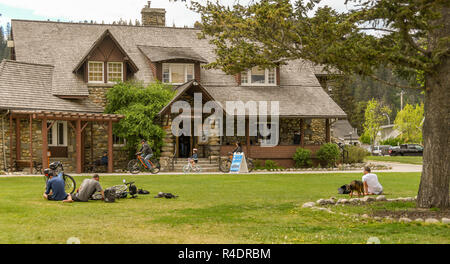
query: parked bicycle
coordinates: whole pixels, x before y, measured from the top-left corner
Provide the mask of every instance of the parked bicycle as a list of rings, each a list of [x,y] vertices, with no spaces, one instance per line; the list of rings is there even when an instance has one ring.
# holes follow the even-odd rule
[[[221,172],[228,173],[230,172],[230,170],[233,158],[234,153],[229,152],[228,155],[227,159],[224,159],[220,160],[219,168]],[[246,157],[246,160],[249,173],[250,172],[252,172],[254,168],[254,163],[253,165],[252,159]]]
[[[65,183],[65,189],[66,193],[74,194],[76,187],[76,183],[73,177],[64,173],[64,170],[63,165],[61,162],[57,161],[58,162],[54,162],[49,165],[49,168],[44,170],[44,177],[46,186],[50,176],[51,174],[53,177],[57,177],[61,172],[63,174],[63,178]]]
[[[183,168],[183,172],[186,173],[194,172],[196,173],[200,173],[202,170],[201,166],[199,166],[196,162],[192,163],[191,160],[189,160],[187,166],[186,164]]]
[[[150,168],[146,165],[144,160],[140,155],[136,155],[138,159],[131,160],[128,164],[128,171],[133,174],[137,174],[144,171],[148,171],[152,173],[152,174],[156,174],[160,172],[161,165],[160,164],[158,160],[153,158],[149,160],[149,162],[151,166],[151,168]]]

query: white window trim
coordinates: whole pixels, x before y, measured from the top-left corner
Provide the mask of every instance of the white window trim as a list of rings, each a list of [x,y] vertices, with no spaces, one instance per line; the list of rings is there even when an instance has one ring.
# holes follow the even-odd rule
[[[168,84],[178,85],[182,85],[184,83],[172,83],[172,70],[171,66],[176,66],[180,65],[185,66],[184,69],[184,76],[185,84],[187,81],[187,71],[188,67],[186,66],[192,66],[193,70],[193,79],[195,79],[196,78],[195,73],[195,64],[183,63],[163,63],[162,68],[162,75],[164,75],[164,67],[167,66],[168,66],[169,70],[169,80]],[[163,81],[162,79],[161,81]]]
[[[125,147],[126,146],[126,142],[127,142],[125,138],[120,138],[123,140],[123,143],[122,144],[118,144],[114,143],[113,146],[114,147]],[[114,136],[119,138],[121,137],[119,137],[114,135]]]
[[[274,83],[269,83],[269,69],[265,69],[265,82],[264,84],[260,83],[252,83],[251,74],[251,69],[247,71],[247,83],[242,83],[241,81],[241,86],[277,86],[277,71],[275,67],[274,70]],[[243,74],[242,72],[241,75]]]
[[[109,65],[112,64],[120,64],[121,66],[122,71],[121,72],[121,80],[119,80],[123,82],[124,72],[123,74],[124,69],[123,66],[123,62],[108,62],[107,64],[108,68],[107,69],[107,73],[108,83],[111,84],[115,84],[118,82],[114,81],[110,81],[109,78]]]
[[[105,67],[104,65],[105,63],[101,61],[88,61],[88,73],[87,80],[88,78],[88,83],[104,83],[105,81],[105,71],[104,67]],[[101,63],[102,65],[102,81],[90,81],[89,79],[90,67],[90,63]]]
[[[67,147],[68,145],[68,132],[67,121],[55,121],[55,122],[51,128],[52,134],[52,144],[47,145],[49,146],[56,147]],[[64,144],[60,145],[58,143],[58,124],[62,124],[61,123],[63,124],[64,136],[64,140],[63,138]],[[47,123],[50,124],[52,123]]]

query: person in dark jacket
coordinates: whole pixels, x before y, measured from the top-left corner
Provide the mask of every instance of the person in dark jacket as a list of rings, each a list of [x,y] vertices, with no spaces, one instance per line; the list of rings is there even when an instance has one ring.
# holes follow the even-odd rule
[[[65,190],[65,183],[63,177],[63,172],[62,172],[56,177],[54,177],[53,173],[49,175],[49,180],[48,180],[45,193],[43,195],[44,199],[52,201],[74,202],[73,201],[71,195],[66,193]]]
[[[240,153],[244,152],[242,150],[241,144],[240,142],[236,142],[235,145],[236,147],[233,151],[233,153]]]
[[[142,146],[139,152],[138,151],[138,155],[142,155],[141,156],[144,160],[145,163],[148,168],[150,168],[155,167],[150,164],[149,160],[153,155],[152,149],[150,147],[147,142],[143,139],[141,142]]]

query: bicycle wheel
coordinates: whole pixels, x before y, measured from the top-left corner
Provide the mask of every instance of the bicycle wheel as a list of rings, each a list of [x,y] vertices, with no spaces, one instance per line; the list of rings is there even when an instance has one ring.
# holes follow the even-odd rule
[[[194,168],[194,172],[199,173],[203,170],[202,169],[199,165],[196,165]]]
[[[254,167],[254,165],[252,161],[248,159],[247,162],[248,171],[251,172],[253,171]]]
[[[66,174],[64,174],[65,188],[66,193],[73,194],[75,191],[76,187],[76,183],[73,177],[70,176]]]
[[[160,164],[158,160],[151,160],[151,163],[155,166],[151,168],[150,167],[150,171],[152,174],[156,174],[160,172],[161,165]]]
[[[219,167],[220,171],[224,173],[228,173],[230,170],[231,164],[231,160],[225,160],[223,161],[222,161]]]
[[[141,168],[140,161],[136,159],[132,160],[128,163],[128,171],[133,174],[138,174],[141,170]]]
[[[183,168],[183,172],[185,173],[189,173],[190,171],[190,166],[189,165],[185,165]]]

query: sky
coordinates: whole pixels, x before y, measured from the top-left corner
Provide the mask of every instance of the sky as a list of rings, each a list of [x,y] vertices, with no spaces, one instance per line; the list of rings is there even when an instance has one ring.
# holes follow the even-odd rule
[[[129,22],[130,18],[133,22],[137,19],[141,19],[140,10],[147,4],[147,0],[52,0],[0,0],[0,25],[4,26],[12,19],[40,20],[63,21],[67,22],[92,21],[110,23],[117,21],[122,18]],[[178,27],[189,26],[191,27],[196,21],[200,20],[200,16],[194,12],[188,9],[187,4],[190,0],[186,2],[167,0],[151,0],[151,7],[158,8],[165,8],[167,12],[166,15],[166,25],[170,26],[174,25]],[[343,0],[322,0],[321,6],[328,5],[342,12],[347,10]],[[221,3],[232,4],[236,2],[235,0],[220,0]],[[240,3],[246,3],[251,0],[241,0]]]

